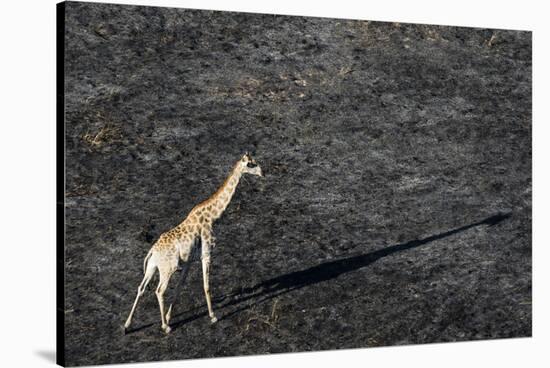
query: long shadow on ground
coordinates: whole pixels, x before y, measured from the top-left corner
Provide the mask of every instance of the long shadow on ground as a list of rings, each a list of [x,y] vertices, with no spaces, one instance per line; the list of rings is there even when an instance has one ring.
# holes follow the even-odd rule
[[[224,319],[249,308],[254,304],[258,304],[295,290],[335,278],[343,274],[363,268],[380,259],[398,252],[409,250],[456,234],[481,225],[494,226],[512,215],[508,213],[494,215],[480,221],[422,239],[394,245],[372,252],[333,261],[326,262],[303,270],[293,272],[269,279],[255,285],[224,296],[214,300],[218,310],[227,307],[244,303],[253,299],[253,301],[219,318]],[[172,327],[176,328],[198,318],[205,316],[207,312],[203,311],[185,319],[173,323]],[[224,303],[227,298],[231,300]],[[175,317],[183,316],[183,313]]]

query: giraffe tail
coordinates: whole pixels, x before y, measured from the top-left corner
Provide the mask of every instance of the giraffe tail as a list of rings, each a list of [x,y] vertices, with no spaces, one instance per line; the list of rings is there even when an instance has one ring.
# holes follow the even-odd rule
[[[149,259],[152,255],[152,249],[151,249],[146,256],[144,260],[143,266],[144,274],[146,273],[147,264]]]

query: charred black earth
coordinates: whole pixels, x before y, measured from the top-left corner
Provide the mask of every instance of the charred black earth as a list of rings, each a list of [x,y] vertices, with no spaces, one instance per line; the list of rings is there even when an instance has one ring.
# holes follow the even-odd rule
[[[68,2],[65,15],[65,99],[66,195],[65,296],[65,353],[68,366],[415,344],[531,336],[531,32],[129,6]],[[154,278],[136,311],[133,328],[126,336],[122,328],[141,280],[143,259],[158,236],[183,220],[191,208],[214,193],[243,152],[251,151],[265,172],[265,178],[245,177],[215,231],[217,245],[212,254],[211,289],[219,322],[211,325],[206,309],[199,263],[194,263],[176,306],[171,335],[161,332]],[[173,293],[176,273],[167,294]]]

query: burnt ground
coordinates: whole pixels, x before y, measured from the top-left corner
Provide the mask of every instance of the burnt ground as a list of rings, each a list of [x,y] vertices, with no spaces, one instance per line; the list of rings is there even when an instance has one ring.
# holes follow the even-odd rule
[[[81,365],[337,349],[531,336],[531,32],[527,32],[144,7],[67,3],[66,12],[65,94],[66,182],[65,320],[67,365]],[[211,289],[219,322],[212,326],[207,316],[199,264],[194,263],[176,308],[171,335],[162,333],[153,280],[137,310],[132,331],[125,336],[121,330],[142,277],[142,260],[158,235],[181,222],[191,208],[217,190],[233,164],[245,150],[252,151],[265,172],[265,178],[246,177],[240,183],[233,201],[215,227],[217,246],[212,254]]]

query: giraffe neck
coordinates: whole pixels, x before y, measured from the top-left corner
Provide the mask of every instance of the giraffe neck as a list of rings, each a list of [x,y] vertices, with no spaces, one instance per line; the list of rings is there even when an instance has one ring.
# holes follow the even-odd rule
[[[227,178],[222,185],[211,198],[210,204],[212,209],[213,219],[219,218],[225,210],[229,204],[235,192],[237,186],[242,175],[242,172],[238,164],[236,164]]]

